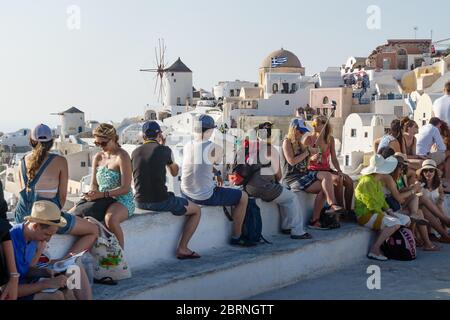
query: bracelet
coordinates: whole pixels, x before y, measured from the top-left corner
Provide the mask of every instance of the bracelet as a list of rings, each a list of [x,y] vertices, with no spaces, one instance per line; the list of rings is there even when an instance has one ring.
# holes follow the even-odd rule
[[[20,273],[10,273],[10,277],[13,278],[20,278]]]

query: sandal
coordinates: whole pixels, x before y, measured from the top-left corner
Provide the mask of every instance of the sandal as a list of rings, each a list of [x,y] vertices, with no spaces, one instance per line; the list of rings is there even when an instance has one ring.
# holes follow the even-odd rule
[[[187,260],[198,259],[202,257],[199,255],[194,251],[191,254],[187,255],[179,255],[178,254],[177,259],[182,260]]]
[[[427,220],[421,219],[410,217],[411,221],[419,226],[430,226],[429,222]]]
[[[331,204],[329,210],[327,210],[327,211],[339,214],[343,214],[347,212],[348,211],[344,208],[340,206],[335,204]]]
[[[438,246],[434,245],[430,248],[425,248],[425,247],[421,250],[425,251],[430,252],[435,252],[440,251],[440,248]]]
[[[114,280],[110,277],[105,277],[100,279],[95,279],[92,281],[96,284],[109,285],[114,286],[118,284],[118,282]]]

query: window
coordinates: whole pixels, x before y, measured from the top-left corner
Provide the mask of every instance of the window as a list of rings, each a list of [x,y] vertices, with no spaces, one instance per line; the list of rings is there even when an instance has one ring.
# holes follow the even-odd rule
[[[424,112],[423,114],[423,118],[426,118],[426,114]]]
[[[364,138],[368,138],[368,132],[365,132],[364,134]]]
[[[284,83],[282,84],[283,88],[282,93],[286,93],[285,94],[289,93],[289,85],[288,83]]]
[[[276,94],[277,93],[279,89],[278,84],[274,83],[272,86],[272,90],[273,94]]]
[[[426,124],[426,120],[423,120],[422,123],[423,126],[427,125]]]
[[[323,110],[323,115],[326,116],[328,115],[328,110],[329,109],[325,108]]]
[[[350,157],[351,156],[347,155],[345,157],[345,166],[348,166],[346,167],[350,166]]]
[[[235,94],[234,90],[230,90],[230,96],[233,97],[235,96]]]
[[[171,73],[171,76],[174,76],[174,73]]]
[[[176,79],[174,79],[174,83],[176,83]]]
[[[68,151],[66,149],[64,153],[65,153],[66,156],[68,153]]]
[[[179,97],[177,97],[177,105],[180,106],[181,106],[181,98]]]
[[[329,103],[329,99],[327,96],[323,98],[323,105],[328,105]]]
[[[81,162],[81,167],[84,168],[86,167],[86,162]]]
[[[357,136],[357,130],[355,129],[351,129],[351,136],[352,138],[356,138]]]
[[[291,89],[291,93],[295,93],[297,90],[297,84],[293,83],[295,84],[292,84]]]
[[[289,106],[290,105],[290,101],[288,100],[286,100],[285,103],[286,106]]]
[[[238,89],[236,91],[236,95],[239,96],[240,96],[240,91],[242,90]]]

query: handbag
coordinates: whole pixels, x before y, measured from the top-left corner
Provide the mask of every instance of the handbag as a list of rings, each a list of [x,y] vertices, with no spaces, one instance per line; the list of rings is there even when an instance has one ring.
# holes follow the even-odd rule
[[[397,212],[401,210],[401,206],[399,202],[391,195],[389,195],[385,197],[386,202],[389,206],[394,212]]]
[[[88,217],[92,217],[96,220],[103,222],[105,217],[106,212],[109,207],[117,201],[113,197],[109,197],[107,198],[103,198],[92,201],[88,201],[84,199],[80,200],[76,205],[74,212],[75,215],[83,218]]]
[[[130,278],[132,275],[124,256],[124,250],[122,249],[116,236],[112,233],[99,221],[92,217],[86,217],[87,220],[99,226],[99,235],[96,241],[90,251],[94,259],[94,279],[99,280],[106,278],[111,278],[116,281]]]

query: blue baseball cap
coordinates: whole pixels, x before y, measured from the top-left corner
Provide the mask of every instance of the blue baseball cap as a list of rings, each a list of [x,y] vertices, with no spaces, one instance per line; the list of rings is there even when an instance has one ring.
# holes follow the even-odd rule
[[[160,125],[155,121],[149,121],[145,122],[142,128],[143,135],[148,137],[149,136],[154,136],[162,132]]]
[[[40,124],[33,129],[31,133],[31,139],[35,141],[42,142],[50,142],[53,138],[52,130],[46,125],[44,124]]]
[[[302,119],[297,119],[297,118],[292,120],[290,126],[294,128],[303,133],[307,133],[311,131],[307,128],[307,127],[304,120]]]
[[[198,121],[201,123],[201,127],[202,131],[207,131],[205,130],[213,129],[217,127],[214,120],[211,116],[204,114],[203,114],[200,116]]]

